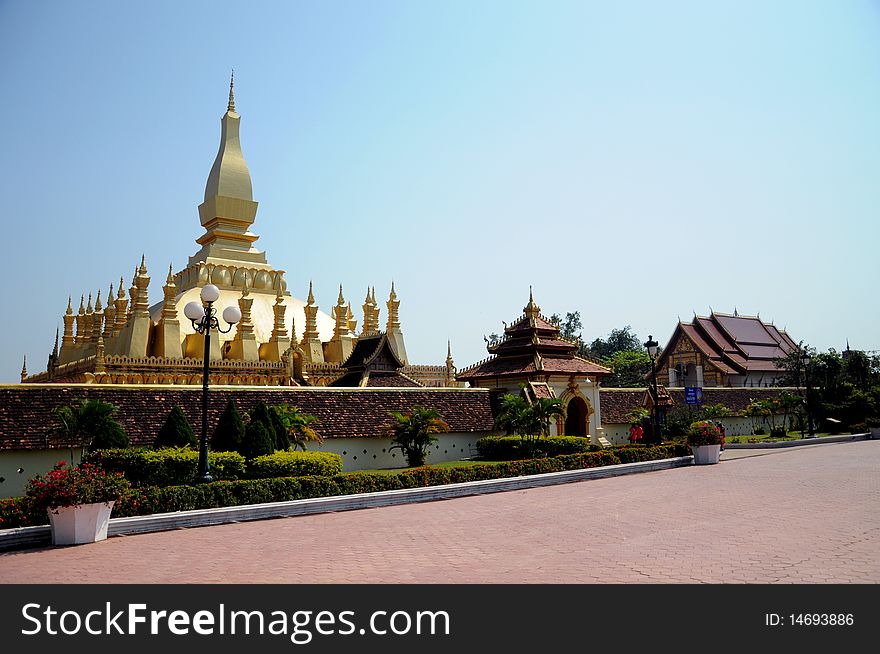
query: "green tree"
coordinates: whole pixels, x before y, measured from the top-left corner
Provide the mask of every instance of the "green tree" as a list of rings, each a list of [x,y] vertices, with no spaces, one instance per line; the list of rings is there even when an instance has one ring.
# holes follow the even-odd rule
[[[611,331],[606,339],[597,338],[590,343],[589,350],[593,357],[605,360],[611,358],[616,352],[633,351],[640,351],[645,350],[640,340],[631,330],[631,326],[627,325],[622,328],[616,328]]]
[[[524,436],[537,433],[541,426],[536,422],[534,414],[530,411],[528,402],[522,395],[506,394],[500,398],[500,405],[495,420],[496,427],[505,430],[506,435],[517,435]]]
[[[428,449],[437,439],[434,434],[449,431],[449,425],[445,422],[437,409],[416,405],[406,412],[391,412],[394,421],[385,426],[383,432],[392,439],[391,449],[400,449],[405,456],[410,467],[415,467],[424,465]]]
[[[175,405],[172,408],[167,417],[165,422],[160,429],[154,442],[154,448],[179,447],[197,447],[198,441],[192,427],[183,411],[179,406]]]
[[[290,449],[291,445],[286,425],[279,412],[277,406],[269,407],[269,416],[272,424],[275,440],[275,449],[282,451]]]
[[[94,399],[82,399],[78,404],[56,407],[52,412],[57,423],[50,428],[49,436],[61,442],[75,444],[81,448],[101,449],[129,447],[131,443],[124,429],[115,419],[117,407],[111,403]]]
[[[222,451],[235,452],[239,451],[246,429],[245,424],[234,400],[230,398],[225,408],[218,421],[217,426],[212,436],[211,447],[213,451]]]
[[[603,381],[603,386],[611,388],[633,388],[644,387],[646,383],[645,375],[650,371],[650,357],[644,349],[638,350],[627,350],[615,352],[612,356],[601,361],[612,369],[612,374]]]
[[[275,440],[266,424],[261,420],[251,420],[246,429],[244,437],[239,451],[246,459],[251,460],[263,455],[275,453]]]
[[[552,418],[565,416],[565,412],[559,398],[536,398],[529,407],[528,412],[533,416],[533,420],[538,426],[538,435],[543,436],[548,436],[550,429],[550,423]]]
[[[564,339],[575,342],[580,342],[582,339],[582,326],[580,311],[566,313],[564,318],[560,317],[559,314],[552,314],[548,320],[560,329],[560,334]]]
[[[286,433],[294,450],[299,449],[305,451],[308,442],[323,443],[323,439],[312,426],[318,420],[316,416],[304,413],[295,406],[284,404],[273,407],[281,420]]]

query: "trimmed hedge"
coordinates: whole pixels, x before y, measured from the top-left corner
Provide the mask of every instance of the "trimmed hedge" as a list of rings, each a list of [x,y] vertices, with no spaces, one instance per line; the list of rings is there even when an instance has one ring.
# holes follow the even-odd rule
[[[252,479],[298,476],[331,476],[341,474],[342,470],[342,459],[338,454],[327,452],[305,451],[278,451],[274,453],[261,456],[249,462],[247,476]]]
[[[691,452],[683,443],[651,447],[626,447],[547,458],[481,464],[465,467],[442,468],[429,466],[411,469],[392,474],[354,473],[325,476],[307,476],[215,482],[201,485],[136,487],[116,502],[113,513],[114,518],[165,512],[222,507],[409,488],[491,479],[495,479],[619,464],[627,460],[639,461],[686,456]],[[34,515],[26,497],[0,501],[0,528],[48,523],[47,515]]]
[[[476,444],[480,458],[491,461],[500,461],[539,457],[549,457],[602,450],[600,446],[591,444],[589,438],[570,436],[554,436],[538,438],[524,443],[520,436],[491,436],[479,439]]]
[[[186,448],[168,448],[156,450],[127,448],[88,451],[83,462],[94,463],[111,472],[121,472],[134,486],[167,486],[185,484],[194,482],[198,473],[199,451]],[[232,480],[244,478],[246,473],[244,457],[235,452],[209,452],[208,457],[212,476],[218,480]]]

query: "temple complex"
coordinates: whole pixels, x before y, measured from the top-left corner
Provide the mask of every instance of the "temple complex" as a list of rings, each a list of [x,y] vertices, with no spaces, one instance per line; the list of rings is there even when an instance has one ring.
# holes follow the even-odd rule
[[[553,435],[591,436],[598,443],[603,434],[600,412],[599,382],[602,377],[612,374],[610,369],[576,354],[577,344],[561,337],[559,328],[541,314],[530,289],[529,301],[523,310],[523,315],[505,328],[503,339],[487,346],[491,357],[465,369],[456,376],[458,380],[468,382],[471,386],[497,389],[506,393],[522,393],[529,402],[539,398],[559,398],[566,414],[550,427]]]
[[[151,305],[148,294],[151,278],[144,256],[135,267],[127,290],[123,277],[102,296],[102,289],[81,295],[77,309],[72,295],[63,316],[63,332],[50,353],[46,372],[28,376],[24,368],[21,382],[200,384],[205,341],[182,312],[187,302],[199,301],[201,288],[211,283],[221,291],[216,307],[238,305],[242,319],[228,334],[210,331],[211,384],[286,386],[297,385],[328,385],[343,378],[355,378],[344,364],[357,350],[359,366],[368,360],[358,342],[368,338],[371,355],[381,339],[383,350],[391,353],[395,366],[394,379],[406,381],[406,386],[458,386],[450,356],[445,366],[409,365],[399,315],[400,301],[392,284],[386,305],[387,319],[383,333],[375,287],[367,287],[360,333],[351,305],[340,286],[337,301],[328,314],[319,310],[310,281],[306,301],[291,295],[284,270],[275,268],[255,245],[259,238],[252,230],[259,204],[253,199],[251,177],[240,145],[240,116],[235,110],[234,83],[231,79],[227,109],[221,118],[220,146],[207,180],[203,201],[197,209],[204,233],[196,240],[200,248],[177,273],[171,265],[163,276],[161,299]],[[303,289],[308,280],[298,280]]]

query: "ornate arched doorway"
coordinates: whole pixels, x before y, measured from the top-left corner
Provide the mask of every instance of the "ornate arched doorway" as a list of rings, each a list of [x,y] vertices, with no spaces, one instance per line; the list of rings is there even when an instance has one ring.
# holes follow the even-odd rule
[[[588,433],[587,423],[589,415],[588,407],[585,401],[580,397],[574,395],[567,404],[564,428],[565,435],[572,436],[586,436]]]

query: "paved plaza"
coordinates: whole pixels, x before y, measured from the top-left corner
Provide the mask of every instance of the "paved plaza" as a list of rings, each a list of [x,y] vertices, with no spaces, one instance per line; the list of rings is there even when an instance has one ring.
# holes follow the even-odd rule
[[[727,450],[720,465],[689,467],[512,492],[426,503],[112,538],[97,544],[0,554],[0,582],[49,583],[81,582],[182,583],[196,582],[253,583],[495,583],[499,582],[656,583],[879,583],[880,575],[880,441],[863,441],[772,450]]]

